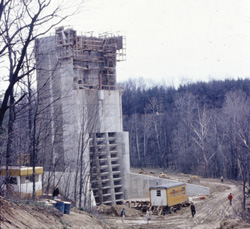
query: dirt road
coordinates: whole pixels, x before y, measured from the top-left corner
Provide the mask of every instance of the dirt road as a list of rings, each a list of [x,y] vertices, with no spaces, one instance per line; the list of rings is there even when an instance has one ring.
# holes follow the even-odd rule
[[[172,216],[167,216],[166,220],[169,227],[176,228],[194,228],[199,229],[208,228],[212,229],[213,228],[219,228],[221,221],[225,218],[237,218],[237,210],[240,204],[239,195],[239,189],[233,184],[227,184],[213,183],[212,185],[214,190],[210,197],[205,200],[194,200],[195,205],[197,213],[196,213],[195,217],[191,217],[190,209],[187,209],[183,215],[176,214]],[[231,207],[227,198],[227,197],[229,193],[232,193],[234,197]],[[212,184],[207,184],[208,186]]]
[[[197,214],[195,218],[193,220],[193,224],[191,224],[192,228],[218,228],[220,224],[221,221],[225,218],[234,218],[232,219],[239,218],[237,214],[239,211],[240,205],[240,201],[239,197],[240,195],[240,191],[238,187],[236,185],[232,184],[223,184],[217,183],[213,184],[218,186],[217,187],[218,191],[214,190],[216,191],[205,201],[204,202],[197,205]],[[233,199],[231,207],[227,198],[227,197],[229,193],[232,193],[234,198]],[[223,190],[223,188],[227,188],[228,187],[229,188],[221,192],[221,191],[218,190]]]
[[[215,180],[211,179],[203,182],[200,184],[211,187],[211,194],[206,200],[202,200],[198,197],[194,197],[193,201],[196,207],[196,216],[192,218],[190,209],[188,207],[184,208],[176,213],[170,215],[160,216],[154,216],[153,215],[148,225],[144,217],[139,217],[135,218],[131,217],[127,217],[125,223],[122,224],[121,220],[116,218],[108,219],[112,221],[116,224],[120,224],[124,228],[183,228],[187,229],[191,228],[198,229],[206,229],[219,228],[222,220],[226,218],[238,219],[240,217],[236,214],[239,212],[240,202],[239,195],[240,197],[240,189],[235,184],[231,183],[220,183]],[[227,197],[229,193],[233,193],[233,203],[231,207],[227,198]]]

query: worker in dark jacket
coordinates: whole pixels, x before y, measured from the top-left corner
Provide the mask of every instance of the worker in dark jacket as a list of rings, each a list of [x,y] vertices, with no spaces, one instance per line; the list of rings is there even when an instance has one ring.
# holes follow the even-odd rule
[[[58,199],[59,194],[59,190],[60,189],[56,188],[53,193],[53,198],[54,200]]]
[[[190,207],[192,216],[193,218],[196,213],[195,207],[193,203],[192,202]]]

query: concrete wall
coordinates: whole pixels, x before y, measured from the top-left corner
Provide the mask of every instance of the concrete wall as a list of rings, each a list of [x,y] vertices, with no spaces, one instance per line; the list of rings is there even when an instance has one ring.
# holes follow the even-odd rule
[[[127,176],[127,180],[129,181],[128,199],[139,198],[149,198],[149,187],[156,186],[165,185],[171,183],[177,183],[179,182],[173,180],[154,177],[146,175],[131,173],[129,173],[125,176]],[[187,194],[188,196],[201,195],[210,195],[210,188],[199,185],[195,185],[186,183],[187,187]]]
[[[117,136],[118,149],[121,167],[122,177],[123,181],[123,185],[124,199],[128,199],[129,197],[129,187],[130,183],[128,179],[126,178],[129,177],[125,174],[128,174],[130,171],[130,164],[129,145],[129,136],[128,132],[118,132],[116,136]]]
[[[88,120],[93,119],[93,116],[96,116],[94,130],[91,132],[121,132],[123,131],[121,105],[121,95],[120,91],[116,90],[95,90],[87,89],[85,90],[81,89],[77,89],[77,96],[75,96],[76,101],[80,96],[82,101],[85,97],[84,106],[89,110],[88,115]]]
[[[116,90],[100,90],[98,91],[99,95],[99,100],[102,103],[99,103],[99,111],[102,111],[99,113],[100,119],[100,128],[99,132],[122,132],[123,130],[122,122],[121,101],[121,96],[120,91]],[[103,98],[102,101],[100,98]]]

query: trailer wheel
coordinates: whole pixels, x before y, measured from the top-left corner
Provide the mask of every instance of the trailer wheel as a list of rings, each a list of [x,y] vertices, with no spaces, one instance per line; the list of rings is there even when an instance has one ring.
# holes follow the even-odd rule
[[[179,204],[177,209],[180,210],[182,209],[182,204]]]
[[[174,208],[171,206],[169,209],[169,214],[175,213],[174,212]]]

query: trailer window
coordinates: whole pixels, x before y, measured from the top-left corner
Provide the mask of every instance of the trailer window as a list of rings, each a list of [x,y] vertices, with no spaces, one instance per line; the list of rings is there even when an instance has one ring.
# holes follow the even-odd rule
[[[29,182],[33,182],[33,177],[31,176],[26,176],[25,178],[25,182],[28,183]]]
[[[182,187],[182,193],[185,194],[185,187]]]
[[[173,195],[175,195],[175,189],[173,189]]]
[[[34,182],[33,181],[33,176],[32,175],[30,176],[26,176],[25,179],[24,183]],[[35,182],[38,182],[39,178],[39,175],[35,175]]]
[[[156,195],[157,196],[161,196],[161,190],[157,190]]]
[[[17,184],[17,178],[15,177],[10,177],[10,184]]]

